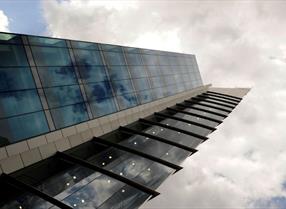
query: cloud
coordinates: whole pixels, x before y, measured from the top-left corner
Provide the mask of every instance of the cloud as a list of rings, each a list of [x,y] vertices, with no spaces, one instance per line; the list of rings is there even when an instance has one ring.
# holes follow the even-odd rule
[[[286,112],[286,64],[285,60],[286,54],[286,31],[284,26],[286,3],[278,1],[272,2],[208,1],[201,2],[193,1],[138,1],[108,2],[88,0],[84,1],[77,0],[63,1],[43,1],[43,9],[49,32],[53,36],[142,47],[177,51],[196,54],[204,82],[220,86],[233,87],[237,86],[252,87],[251,91],[240,104],[210,137],[209,141],[199,146],[199,152],[184,162],[184,169],[167,180],[160,188],[162,194],[146,204],[143,208],[200,208],[204,207],[231,208],[245,208],[260,205],[277,205],[285,195],[286,165],[286,132],[285,128]]]
[[[9,20],[8,18],[2,10],[0,10],[0,31],[5,32],[9,32]]]

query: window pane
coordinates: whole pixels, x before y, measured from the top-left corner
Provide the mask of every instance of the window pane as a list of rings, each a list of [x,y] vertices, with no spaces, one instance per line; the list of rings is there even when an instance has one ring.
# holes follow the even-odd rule
[[[137,105],[137,100],[135,94],[125,94],[123,95],[117,96],[117,100],[119,105],[120,110],[132,107]]]
[[[0,68],[0,92],[3,91],[17,90],[22,89],[26,89],[35,88],[35,86],[33,78],[31,73],[30,68]]]
[[[149,87],[149,83],[147,79],[148,78],[142,78],[138,79],[133,79],[133,83],[135,87],[136,90],[139,91],[145,90],[151,88]]]
[[[62,107],[63,108],[52,109],[51,111],[54,122],[57,129],[61,128],[75,124],[88,120],[88,117],[85,104],[83,103],[79,104],[78,104]]]
[[[66,41],[61,39],[49,38],[44,37],[28,36],[29,41],[31,45],[36,45],[53,46],[62,47],[66,47]]]
[[[119,46],[108,44],[100,44],[100,45],[102,49],[102,50],[107,51],[122,52],[122,50],[121,46]]]
[[[87,98],[88,101],[93,101],[99,99],[108,97],[112,97],[113,96],[111,87],[108,81],[104,82],[90,84],[86,84],[85,86]]]
[[[150,79],[151,87],[153,88],[162,87],[166,84],[164,84],[164,80],[160,77],[151,77]]]
[[[138,97],[139,100],[141,104],[148,103],[146,102],[151,102],[153,100],[151,91],[149,90],[144,90],[146,91],[141,91],[137,93]]]
[[[165,96],[164,89],[162,88],[155,88],[157,89],[153,89],[153,91],[155,98],[159,99],[160,98],[164,97]]]
[[[139,54],[127,53],[125,54],[126,56],[126,60],[127,58],[128,65],[143,65],[141,58],[141,55]]]
[[[150,66],[155,65],[159,65],[159,62],[157,56],[155,55],[142,54],[142,55],[145,65],[152,65]]]
[[[44,113],[41,111],[42,112],[38,112],[11,118],[2,120],[0,120],[0,140],[3,140],[8,139],[11,143],[19,141],[22,139],[28,138],[48,132],[49,130],[45,117]]]
[[[114,89],[115,94],[117,94],[118,95],[123,94],[134,91],[133,87],[130,80],[121,80],[119,81],[112,81],[113,91]]]
[[[1,56],[0,63],[0,67],[17,66],[29,66],[27,60],[26,54],[23,46],[15,45],[4,45],[0,44],[0,58]]]
[[[83,100],[80,89],[78,85],[75,85],[71,86],[64,86],[60,87],[46,88],[45,91],[49,106],[52,108],[63,106],[71,104],[79,103],[83,101]]]
[[[23,91],[11,92],[4,93],[0,93],[0,106],[1,104],[0,113],[0,117],[8,117],[25,113],[38,111],[42,109],[42,107],[36,90],[27,90]]]
[[[75,72],[73,67],[66,67],[62,66],[64,67],[42,67],[38,68],[38,72],[41,79],[41,80],[43,87],[48,87],[64,85],[68,85],[77,84],[77,80]]]
[[[68,50],[67,48],[46,47],[33,46],[31,47],[34,57],[35,61],[38,66],[70,66],[72,65]]]
[[[119,80],[128,79],[130,78],[128,70],[126,66],[110,66],[109,68],[108,66],[109,75],[111,80]]]
[[[106,74],[106,70],[104,66],[83,66],[85,67],[80,67],[79,71],[80,73],[81,79],[82,77],[83,82],[87,83],[92,82],[96,82],[107,81],[108,79],[107,75]]]
[[[105,57],[106,61],[109,65],[126,65],[124,58],[122,53],[112,52],[104,52]]]
[[[138,78],[147,77],[147,75],[146,70],[144,66],[129,66],[130,71],[132,78]]]
[[[100,51],[93,50],[77,49],[72,50],[74,51],[75,57],[78,65],[82,65],[86,66],[93,65],[103,65],[100,53],[98,52]]]
[[[160,70],[160,67],[158,66],[147,66],[147,69],[151,77],[154,76],[160,76],[162,74]]]
[[[19,35],[12,34],[0,33],[0,43],[4,43],[8,44],[6,43],[13,44],[20,44],[22,43],[21,36]]]
[[[94,101],[89,102],[90,104],[91,109],[94,117],[97,117],[112,113],[116,111],[117,111],[117,109],[114,102],[114,98],[99,98]]]
[[[90,49],[94,50],[98,50],[98,45],[95,43],[88,42],[76,41],[71,41],[71,46],[74,48]]]

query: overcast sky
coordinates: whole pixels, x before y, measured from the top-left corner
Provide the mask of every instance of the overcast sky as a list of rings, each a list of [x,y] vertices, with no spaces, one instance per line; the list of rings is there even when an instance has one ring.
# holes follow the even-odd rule
[[[251,90],[240,104],[219,127],[217,131],[210,135],[210,140],[201,145],[198,152],[182,164],[185,168],[168,179],[160,188],[161,195],[146,204],[143,208],[286,208],[286,202],[286,78],[286,1],[205,1],[156,1],[152,0],[124,2],[115,2],[88,0],[54,0],[32,1],[1,0],[0,5],[0,30],[84,40],[190,53],[196,55],[202,76],[205,84],[211,83],[215,86],[234,87],[251,87]]]

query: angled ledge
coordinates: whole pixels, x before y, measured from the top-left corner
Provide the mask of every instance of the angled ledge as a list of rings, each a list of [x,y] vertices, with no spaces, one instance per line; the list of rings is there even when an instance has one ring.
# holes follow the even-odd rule
[[[153,198],[160,194],[160,193],[149,188],[143,185],[137,183],[131,180],[112,172],[95,165],[92,164],[86,161],[76,157],[66,154],[62,152],[57,152],[56,155],[56,157],[78,164],[84,167],[86,167],[95,171],[97,171],[101,173],[117,180],[125,183],[146,193],[151,195],[152,197]]]
[[[12,185],[30,193],[35,195],[52,204],[62,209],[72,209],[73,207],[67,205],[59,200],[58,200],[53,197],[48,195],[49,194],[44,193],[36,188],[25,183],[11,176],[4,173],[0,176],[0,180],[4,181],[4,182]]]
[[[102,139],[98,137],[94,137],[93,140],[93,142],[105,145],[110,147],[114,147],[121,150],[137,155],[155,162],[157,162],[164,165],[174,169],[176,170],[176,172],[182,169],[182,167],[169,162],[153,156],[137,150],[135,150],[131,148],[115,143]]]
[[[190,104],[191,105],[186,104],[178,103],[175,105],[180,107],[187,108],[188,108],[201,111],[205,112],[219,116],[226,118],[227,116],[227,115],[215,112],[210,110],[206,110],[202,108],[196,107],[194,107],[194,106]]]
[[[157,122],[145,119],[139,119],[139,122],[145,124],[149,125],[153,125],[169,129],[175,131],[191,136],[195,137],[204,141],[205,141],[209,138],[208,137],[199,135],[182,129],[167,125]]]
[[[119,129],[119,131],[132,135],[139,135],[150,138],[151,139],[159,141],[163,143],[165,143],[185,150],[191,152],[191,154],[193,154],[198,151],[198,150],[191,147],[186,146],[182,144],[177,143],[173,141],[168,140],[161,137],[156,136],[140,131],[139,131],[125,127],[120,126]]]
[[[204,119],[220,124],[224,121],[218,120],[213,118],[198,114],[189,112],[186,111],[173,108],[166,108],[167,111],[169,111],[177,113],[181,113],[183,114],[192,116],[197,117]]]
[[[203,106],[208,107],[219,110],[223,111],[227,113],[231,113],[233,111],[226,109],[222,108],[207,104],[203,104],[198,101],[190,100],[185,100],[184,102],[191,104],[195,104]]]
[[[222,99],[210,97],[211,96],[204,96],[203,94],[201,95],[197,95],[198,98],[203,99],[207,99],[213,101],[221,102],[221,103],[233,105],[235,107],[239,104],[236,102],[227,101]]]
[[[231,98],[239,100],[242,100],[242,98],[230,95],[216,92],[212,91],[207,91],[207,93],[219,95]]]
[[[204,93],[201,95],[208,96],[214,98],[218,98],[233,102],[236,102],[238,104],[242,101],[237,99],[227,97],[220,95],[208,93]]]
[[[190,124],[204,128],[209,130],[214,131],[216,130],[216,128],[209,126],[199,123],[188,120],[181,118],[177,117],[162,113],[155,112],[154,115],[154,116],[159,117],[166,119],[167,118],[183,122],[189,124]]]

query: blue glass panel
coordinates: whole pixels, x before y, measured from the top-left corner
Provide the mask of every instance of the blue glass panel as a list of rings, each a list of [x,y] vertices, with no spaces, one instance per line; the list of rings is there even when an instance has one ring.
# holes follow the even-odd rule
[[[53,109],[51,111],[54,122],[57,129],[61,128],[75,124],[88,120],[88,116],[85,104],[83,103],[79,103],[81,104],[78,104],[67,106],[61,108]]]
[[[43,87],[50,87],[55,86],[68,85],[77,84],[77,80],[75,72],[73,67],[66,67],[62,66],[64,67],[40,67],[39,66],[38,71]]]
[[[87,66],[92,65],[103,65],[100,53],[101,52],[94,50],[76,49],[72,50],[74,51],[75,58],[76,60],[78,65],[83,65]]]
[[[152,88],[156,88],[165,86],[164,80],[160,77],[151,77],[150,79],[150,83]]]
[[[83,82],[87,83],[92,82],[96,82],[107,81],[108,79],[106,72],[105,66],[83,66],[79,68],[80,76]]]
[[[155,88],[154,90],[153,88],[153,93],[154,97],[158,99],[164,97],[165,96],[164,89],[165,88]]]
[[[1,56],[0,63],[0,67],[26,66],[29,66],[27,60],[26,54],[23,46],[17,45],[4,45],[0,44],[0,58]]]
[[[106,61],[109,65],[126,65],[126,63],[124,59],[123,53],[115,52],[109,52],[105,51],[104,53]]]
[[[30,68],[24,67],[22,68],[0,68],[0,92],[2,91],[6,91],[24,89],[28,89],[33,88],[35,87],[33,78],[31,73]]]
[[[117,109],[114,102],[114,98],[99,98],[95,100],[97,101],[93,101],[89,102],[91,109],[92,112],[94,117],[97,117],[112,113],[117,111]]]
[[[65,40],[52,38],[40,37],[32,36],[28,36],[29,43],[32,45],[37,45],[50,46],[63,47],[67,47],[66,42]]]
[[[159,66],[147,66],[147,71],[148,69],[149,74],[151,77],[156,76],[160,76],[162,74]]]
[[[132,107],[137,105],[137,100],[135,94],[125,94],[123,95],[117,96],[117,100],[120,110],[121,110]]]
[[[137,92],[137,96],[139,100],[140,103],[143,104],[149,102],[151,102],[153,99],[151,90],[147,90],[143,91]]]
[[[145,65],[159,65],[159,61],[156,55],[142,54],[142,55]]]
[[[34,113],[28,114],[27,114],[2,120],[0,120],[0,140],[9,140],[11,143],[19,141],[22,139],[28,138],[48,132],[49,130],[45,117],[44,113],[42,111]]]
[[[21,36],[19,35],[14,34],[0,33],[0,43],[13,44],[20,44],[22,43]]]
[[[130,78],[128,70],[126,66],[111,66],[108,68],[110,79],[113,80],[119,80],[128,79]]]
[[[102,50],[107,51],[122,52],[122,50],[121,46],[114,45],[108,44],[98,44],[101,46]]]
[[[112,90],[110,85],[108,81],[104,82],[100,82],[98,83],[86,84],[85,86],[87,98],[88,101],[92,101],[96,100],[100,101],[101,98],[112,97]]]
[[[130,72],[132,78],[138,78],[147,77],[147,75],[146,70],[144,66],[129,66]]]
[[[74,48],[90,49],[95,50],[99,50],[98,47],[97,43],[88,42],[76,41],[71,41],[71,46]]]
[[[140,53],[140,49],[139,48],[127,47],[123,47],[124,51],[127,53],[135,53],[139,54]]]
[[[83,100],[82,95],[80,89],[78,85],[74,85],[72,86],[66,86],[47,88],[46,87],[45,92],[49,106],[52,108],[68,105],[82,102]]]
[[[38,111],[42,109],[42,107],[36,90],[27,90],[23,91],[11,92],[4,93],[0,93],[0,107],[1,105],[0,112],[0,117],[8,117],[25,113]]]
[[[136,90],[139,91],[145,90],[151,88],[149,87],[149,83],[147,79],[148,78],[141,78],[139,79],[133,79],[133,83]]]
[[[34,56],[35,61],[38,66],[70,66],[72,65],[68,49],[66,48],[46,47],[32,46],[31,45],[31,49]]]
[[[143,65],[141,58],[141,55],[139,54],[127,53],[125,54],[126,56],[126,60],[127,58],[128,65]]]
[[[130,80],[121,80],[119,81],[112,81],[113,91],[114,89],[115,94],[119,95],[122,94],[123,94],[134,91],[132,84]]]

